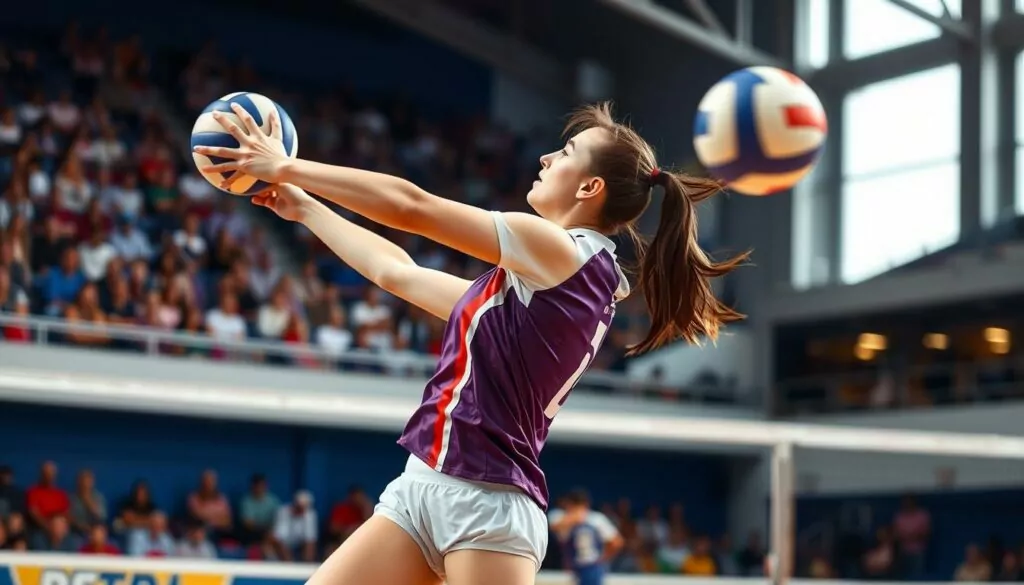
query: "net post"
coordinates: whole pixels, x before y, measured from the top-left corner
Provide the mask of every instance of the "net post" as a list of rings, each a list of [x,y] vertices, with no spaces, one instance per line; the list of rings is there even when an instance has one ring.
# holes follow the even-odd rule
[[[769,567],[771,582],[775,585],[787,585],[793,573],[793,561],[795,501],[793,481],[793,445],[789,443],[779,443],[773,447],[771,458],[771,552]]]

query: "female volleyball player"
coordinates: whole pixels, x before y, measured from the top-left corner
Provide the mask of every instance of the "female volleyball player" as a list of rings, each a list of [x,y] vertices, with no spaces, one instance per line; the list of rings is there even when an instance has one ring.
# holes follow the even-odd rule
[[[565,148],[542,157],[538,178],[526,199],[539,215],[489,212],[432,195],[399,177],[287,158],[279,140],[270,140],[241,107],[234,105],[234,114],[213,114],[240,144],[237,148],[196,147],[198,153],[227,160],[203,169],[204,173],[245,173],[277,185],[274,190],[253,197],[253,203],[273,210],[284,219],[302,222],[345,262],[384,289],[448,321],[438,366],[399,442],[411,453],[404,473],[385,489],[373,516],[334,553],[310,580],[311,585],[427,585],[445,579],[452,585],[532,585],[547,545],[547,488],[538,460],[551,422],[572,387],[590,364],[610,325],[617,301],[630,289],[617,263],[610,235],[625,231],[635,236],[633,224],[649,204],[655,184],[665,188],[659,228],[649,249],[641,253],[639,282],[652,316],[652,330],[632,351],[646,351],[678,338],[715,337],[721,324],[742,317],[715,298],[708,280],[732,270],[744,257],[714,264],[697,245],[695,203],[716,193],[716,184],[658,170],[652,150],[634,130],[614,122],[606,105],[583,109],[570,120]],[[309,191],[379,223],[426,237],[497,266],[473,282],[418,266],[400,247],[339,217],[303,191]],[[272,116],[270,136],[280,136],[280,122]]]

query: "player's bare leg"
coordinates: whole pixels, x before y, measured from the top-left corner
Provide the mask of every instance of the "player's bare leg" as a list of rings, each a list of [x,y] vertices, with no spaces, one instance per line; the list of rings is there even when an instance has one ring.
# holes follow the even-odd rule
[[[358,529],[325,561],[308,581],[308,585],[439,585],[441,581],[428,565],[419,546],[404,530],[388,519],[375,514]]]
[[[444,559],[448,585],[534,585],[538,569],[534,561],[526,557],[514,554],[472,549],[462,549],[447,554]]]

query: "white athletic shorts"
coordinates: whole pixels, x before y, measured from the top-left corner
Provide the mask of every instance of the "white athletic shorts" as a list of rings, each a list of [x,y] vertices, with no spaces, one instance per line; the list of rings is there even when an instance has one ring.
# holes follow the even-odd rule
[[[547,549],[548,527],[546,516],[537,504],[519,488],[513,486],[464,480],[437,472],[415,456],[410,456],[403,474],[389,484],[381,495],[374,512],[394,521],[417,542],[433,572],[445,579],[444,558],[450,552],[466,549],[476,549],[519,555],[532,559],[539,570]]]

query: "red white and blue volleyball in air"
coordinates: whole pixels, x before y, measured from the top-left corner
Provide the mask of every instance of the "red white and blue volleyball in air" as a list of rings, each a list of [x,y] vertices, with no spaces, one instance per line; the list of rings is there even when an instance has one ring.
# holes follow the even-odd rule
[[[280,120],[280,132],[271,137],[280,140],[289,156],[294,158],[298,151],[298,139],[294,124],[284,109],[271,99],[257,93],[245,92],[236,92],[224,96],[208,105],[199,116],[192,130],[191,141],[194,163],[201,169],[212,164],[219,164],[229,160],[219,157],[202,155],[194,152],[194,147],[199,146],[228,147],[235,148],[239,146],[238,142],[213,116],[213,112],[222,112],[231,120],[245,129],[238,117],[231,108],[231,104],[238,104],[253,117],[257,125],[267,134],[272,133],[268,115],[275,110]],[[268,183],[246,175],[239,178],[232,183],[228,192],[235,195],[252,195],[270,187]],[[200,171],[204,178],[220,190],[223,181],[233,176],[238,171],[230,171],[223,173],[205,173]]]
[[[711,175],[726,184],[728,189],[745,195],[762,196],[790,189],[813,169],[823,148],[827,134],[827,119],[819,98],[807,84],[793,73],[772,67],[752,67],[731,73],[711,88],[700,102],[694,125],[694,145],[699,160]]]

